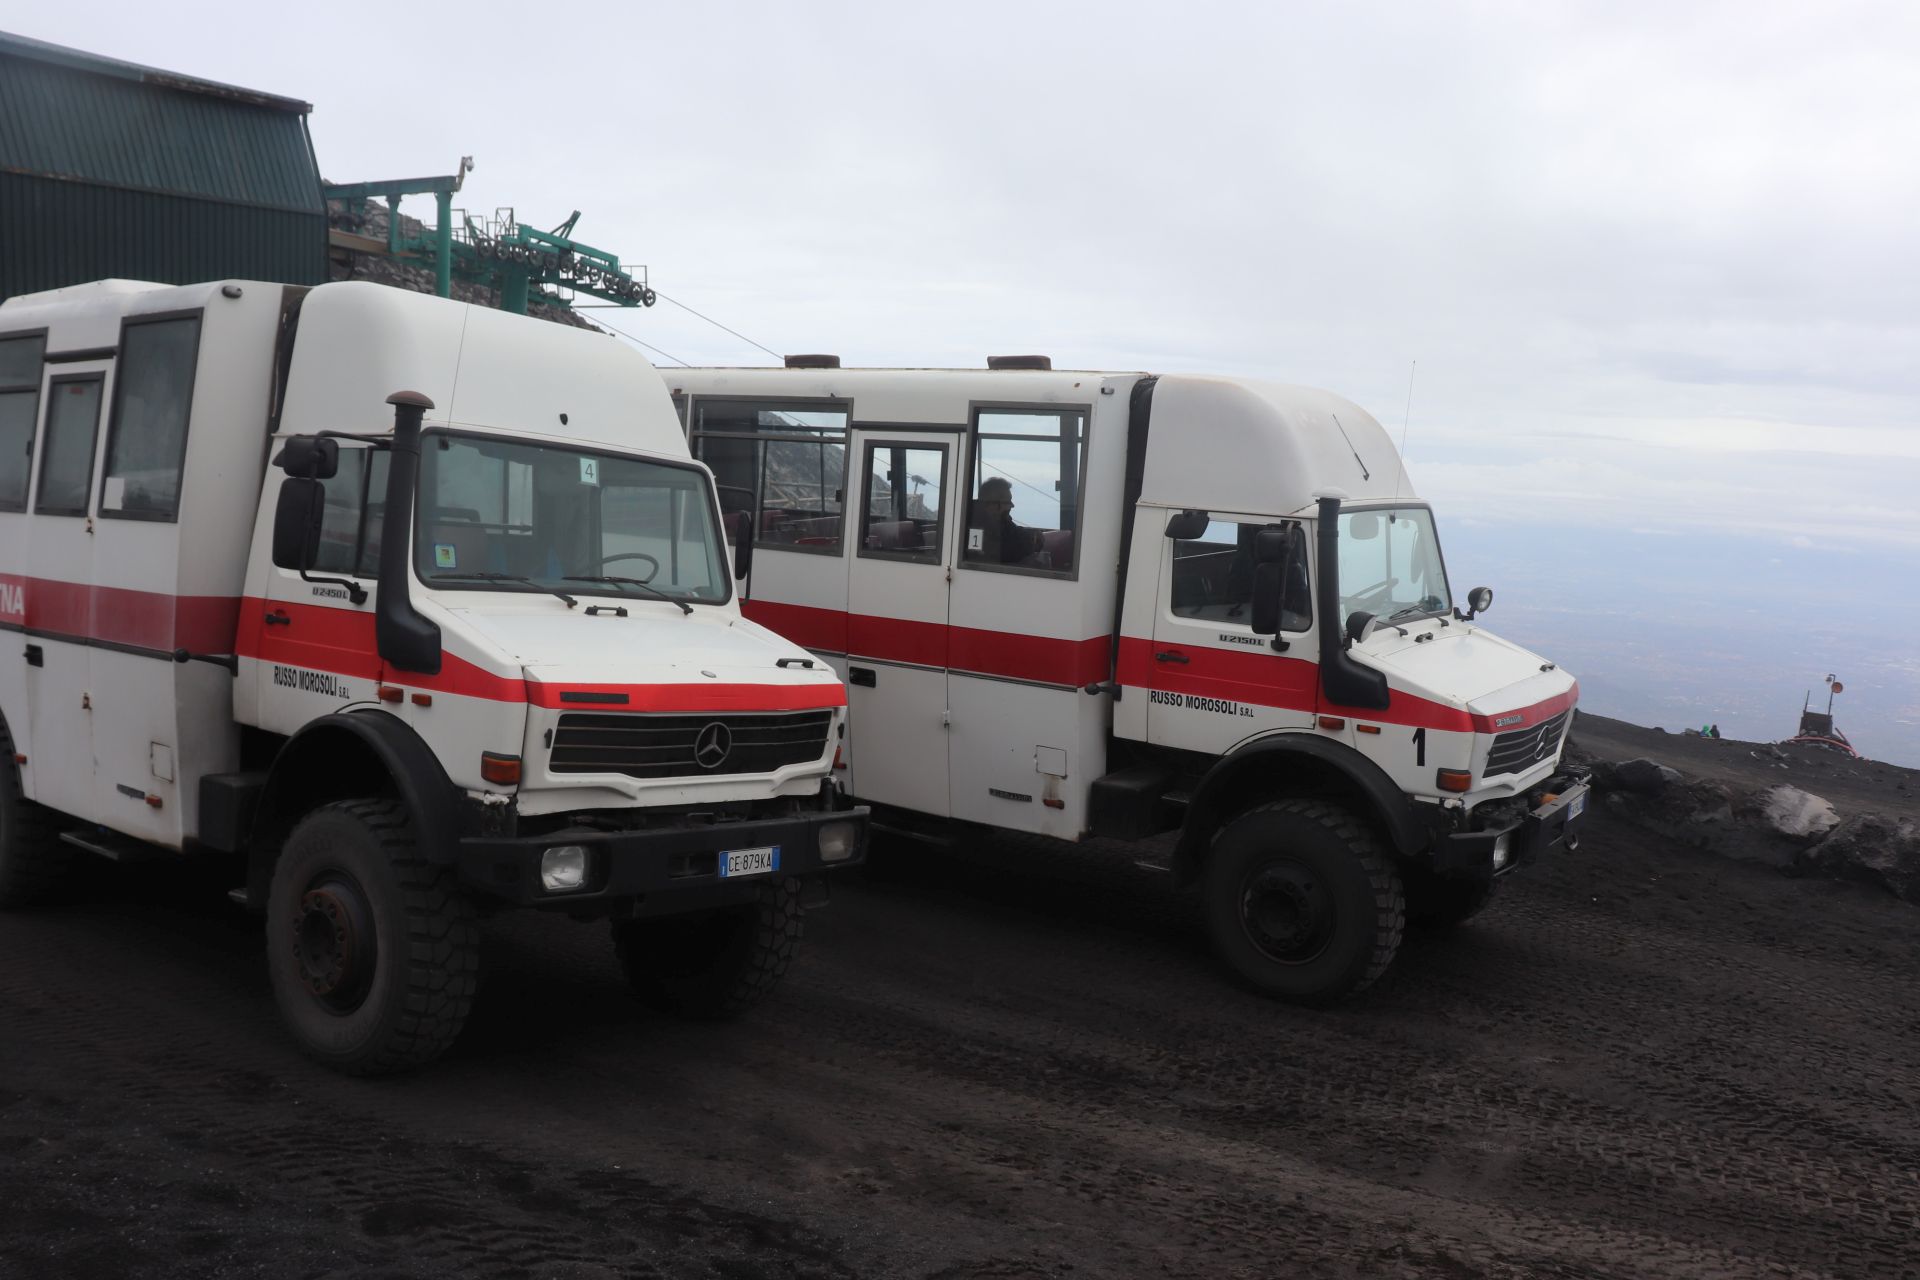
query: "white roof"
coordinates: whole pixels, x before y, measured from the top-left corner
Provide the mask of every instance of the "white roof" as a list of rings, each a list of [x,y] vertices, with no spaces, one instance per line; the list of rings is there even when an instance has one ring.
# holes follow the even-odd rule
[[[685,457],[684,439],[663,382],[645,357],[609,335],[366,282],[342,282],[316,287],[303,302],[281,431],[291,434],[332,430],[375,433],[390,429],[393,414],[385,399],[400,389],[423,393],[435,403],[425,417],[427,424],[460,425]]]
[[[1416,499],[1391,438],[1374,417],[1355,403],[1321,389],[1244,379],[1198,375],[1161,375],[1154,389],[1142,500],[1155,505],[1257,515],[1309,514],[1317,492],[1336,492],[1348,501]],[[740,396],[849,399],[856,424],[948,424],[964,429],[972,406],[984,404],[1093,404],[1100,447],[1122,446],[1131,390],[1143,374],[1076,370],[1038,371],[1009,370],[704,368],[663,370],[670,386],[704,397]]]
[[[1314,388],[1225,377],[1162,375],[1154,390],[1142,501],[1177,508],[1283,515],[1308,512],[1319,492],[1337,492],[1350,501],[1416,497],[1390,436],[1371,414],[1345,398]]]

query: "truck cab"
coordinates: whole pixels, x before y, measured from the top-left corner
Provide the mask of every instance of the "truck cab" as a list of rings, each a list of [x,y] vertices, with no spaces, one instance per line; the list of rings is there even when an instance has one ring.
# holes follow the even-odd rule
[[[670,377],[694,452],[716,470],[734,534],[757,541],[745,611],[833,664],[849,681],[849,726],[842,785],[896,828],[959,821],[1068,839],[1178,837],[1171,871],[1204,892],[1215,949],[1240,976],[1277,995],[1318,1002],[1360,991],[1391,962],[1406,913],[1448,924],[1475,913],[1499,880],[1546,849],[1573,845],[1586,784],[1559,764],[1578,684],[1555,664],[1495,636],[1480,622],[1491,592],[1460,593],[1449,579],[1433,512],[1417,495],[1385,430],[1358,405],[1322,390],[1229,378],[1054,370],[1044,360],[1017,358],[986,370],[847,370],[813,359],[785,369],[675,370]]]
[[[711,472],[689,456],[663,384],[647,361],[606,336],[364,283],[296,288],[234,280],[179,288],[115,281],[8,300],[0,314],[0,624],[19,641],[1,655],[0,906],[39,897],[79,849],[116,858],[230,857],[245,880],[235,897],[265,916],[276,998],[296,1040],[327,1064],[363,1074],[419,1065],[452,1043],[473,997],[477,912],[521,906],[609,922],[627,976],[649,1000],[699,1017],[738,1011],[765,995],[793,958],[805,900],[821,898],[826,871],[861,859],[866,813],[845,803],[829,774],[844,728],[845,691],[829,666],[741,614],[735,575]]]

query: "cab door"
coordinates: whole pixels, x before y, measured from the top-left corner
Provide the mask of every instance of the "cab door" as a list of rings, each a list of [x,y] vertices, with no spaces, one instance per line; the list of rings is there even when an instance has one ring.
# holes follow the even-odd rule
[[[1155,609],[1152,642],[1142,661],[1131,664],[1147,686],[1147,729],[1149,742],[1221,755],[1249,737],[1273,730],[1307,728],[1313,723],[1317,667],[1312,659],[1310,594],[1304,535],[1295,542],[1295,557],[1282,567],[1281,649],[1275,648],[1275,635],[1257,635],[1251,627],[1256,535],[1276,522],[1260,518],[1216,514],[1192,537],[1168,536],[1163,539],[1162,594]]]
[[[853,434],[852,504],[856,516],[848,591],[847,670],[850,727],[846,751],[848,789],[859,798],[941,817],[949,815],[949,722],[948,677],[949,570],[954,529],[949,513],[958,434],[856,430]]]
[[[267,565],[265,599],[258,602],[259,616],[240,618],[241,630],[255,629],[258,725],[262,728],[290,735],[314,719],[375,698],[380,672],[375,634],[374,601],[389,453],[342,442],[336,475],[322,481],[324,496],[320,546],[316,562],[304,578],[298,571]]]

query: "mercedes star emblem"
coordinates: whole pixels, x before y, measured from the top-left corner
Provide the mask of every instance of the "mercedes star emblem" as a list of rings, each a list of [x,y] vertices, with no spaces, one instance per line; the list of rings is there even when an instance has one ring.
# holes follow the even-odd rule
[[[710,770],[719,767],[729,755],[732,744],[731,730],[723,723],[717,721],[708,724],[697,735],[694,745],[694,760],[701,768]]]

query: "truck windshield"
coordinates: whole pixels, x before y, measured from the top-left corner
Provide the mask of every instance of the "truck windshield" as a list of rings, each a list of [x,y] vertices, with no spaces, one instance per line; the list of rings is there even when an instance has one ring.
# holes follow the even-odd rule
[[[708,478],[695,467],[547,444],[436,431],[423,436],[415,552],[417,575],[438,589],[568,593],[724,603],[732,586],[716,529]]]
[[[1361,610],[1383,620],[1400,621],[1443,613],[1451,609],[1451,598],[1430,511],[1422,506],[1345,511],[1338,517],[1339,581],[1342,618]]]

